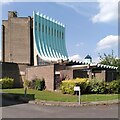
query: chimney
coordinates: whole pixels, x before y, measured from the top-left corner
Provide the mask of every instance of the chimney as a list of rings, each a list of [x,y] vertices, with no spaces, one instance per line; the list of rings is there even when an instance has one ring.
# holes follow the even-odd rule
[[[8,11],[8,18],[17,17],[17,12],[15,11]]]

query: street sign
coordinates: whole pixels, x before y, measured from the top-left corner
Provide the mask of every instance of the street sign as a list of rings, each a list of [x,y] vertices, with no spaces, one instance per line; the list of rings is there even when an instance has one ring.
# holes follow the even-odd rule
[[[74,91],[78,91],[79,93],[79,99],[78,97],[79,101],[79,105],[81,103],[80,96],[81,92],[80,94],[80,86],[75,86],[74,89]]]
[[[79,86],[75,86],[74,89],[74,91],[80,91],[80,87]]]

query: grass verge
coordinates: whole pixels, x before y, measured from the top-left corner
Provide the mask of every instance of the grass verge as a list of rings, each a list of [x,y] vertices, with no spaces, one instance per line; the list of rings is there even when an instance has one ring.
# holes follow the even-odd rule
[[[33,97],[30,96],[34,95],[34,99],[43,100],[49,101],[53,101],[68,102],[77,102],[77,100],[78,96],[74,95],[71,95],[63,94],[60,92],[55,92],[45,91],[41,91],[30,89],[28,89],[27,93],[27,97],[29,97],[32,101]],[[90,94],[86,95],[81,95],[81,102],[85,102],[100,101],[104,101],[118,99],[118,94]],[[22,88],[18,89],[3,89],[2,91],[7,93],[16,94],[23,96],[24,96],[24,89]]]

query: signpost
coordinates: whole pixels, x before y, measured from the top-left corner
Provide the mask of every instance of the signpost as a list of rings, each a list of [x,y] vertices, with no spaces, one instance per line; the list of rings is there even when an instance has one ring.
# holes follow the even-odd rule
[[[75,86],[74,89],[74,91],[78,91],[79,93],[79,99],[78,97],[79,101],[79,105],[81,103],[80,96],[80,86]]]

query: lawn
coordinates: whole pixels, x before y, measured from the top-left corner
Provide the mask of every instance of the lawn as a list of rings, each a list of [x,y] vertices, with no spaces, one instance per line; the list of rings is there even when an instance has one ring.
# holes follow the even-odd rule
[[[30,99],[33,94],[35,99],[50,101],[54,101],[69,102],[76,102],[77,100],[77,96],[75,95],[71,95],[63,94],[60,92],[55,92],[45,91],[41,91],[30,89],[28,89],[27,93],[27,97],[30,97]],[[81,102],[85,102],[98,101],[104,101],[118,99],[118,94],[90,94],[86,95],[81,95]],[[24,89],[22,88],[18,89],[3,89],[2,91],[7,93],[18,94],[24,96]]]

